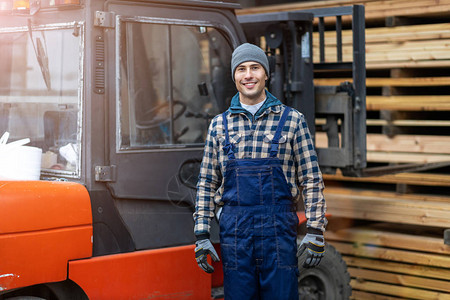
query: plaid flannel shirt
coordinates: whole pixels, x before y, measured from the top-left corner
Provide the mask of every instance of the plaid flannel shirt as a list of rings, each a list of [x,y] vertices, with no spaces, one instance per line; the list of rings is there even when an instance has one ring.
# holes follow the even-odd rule
[[[325,216],[326,205],[323,194],[324,185],[321,172],[318,165],[317,157],[304,116],[293,108],[288,116],[280,137],[278,157],[282,163],[282,168],[285,175],[295,202],[301,197],[299,187],[303,187],[302,192],[307,220],[307,227],[324,231],[327,222]],[[280,118],[285,107],[278,99],[266,91],[267,97],[265,103],[254,116],[240,106],[239,93],[233,97],[230,107],[226,114],[230,140],[234,147],[236,159],[251,158],[269,158],[271,142],[274,136]],[[223,176],[228,158],[222,149],[225,138],[222,114],[219,114],[212,120],[208,130],[197,187],[196,210],[194,214],[195,226],[194,231],[196,235],[209,234],[211,220],[215,214],[216,205],[223,205],[222,199],[223,189]]]

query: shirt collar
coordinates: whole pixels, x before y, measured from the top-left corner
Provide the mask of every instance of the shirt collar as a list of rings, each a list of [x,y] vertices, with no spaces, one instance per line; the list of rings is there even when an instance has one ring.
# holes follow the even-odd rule
[[[276,113],[280,113],[281,111],[281,107],[282,103],[276,97],[266,90],[266,99],[263,105],[257,112],[254,117],[257,118],[263,115],[263,114],[272,112]],[[243,108],[239,100],[239,93],[238,93],[232,98],[231,103],[229,110],[231,114],[249,113],[248,112],[248,111]]]

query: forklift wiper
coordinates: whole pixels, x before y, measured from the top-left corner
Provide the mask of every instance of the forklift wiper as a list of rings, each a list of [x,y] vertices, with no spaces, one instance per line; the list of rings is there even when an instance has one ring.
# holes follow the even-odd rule
[[[40,38],[36,38],[36,46],[33,39],[32,32],[31,19],[28,19],[28,31],[33,47],[37,60],[39,64],[44,81],[49,92],[51,89],[51,82],[49,69],[48,64],[48,56],[46,51]]]

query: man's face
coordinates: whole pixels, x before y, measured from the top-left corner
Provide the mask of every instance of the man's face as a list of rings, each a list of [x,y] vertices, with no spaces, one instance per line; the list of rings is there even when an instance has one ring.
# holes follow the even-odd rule
[[[265,82],[268,78],[262,65],[256,62],[251,61],[240,64],[235,71],[234,76],[236,87],[239,92],[244,99],[247,98],[252,101],[258,100],[262,95],[265,97],[263,94],[265,87]]]

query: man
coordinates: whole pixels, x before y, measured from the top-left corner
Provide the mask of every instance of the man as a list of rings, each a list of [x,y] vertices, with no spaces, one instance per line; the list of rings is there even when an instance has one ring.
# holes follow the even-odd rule
[[[284,105],[264,88],[269,74],[268,60],[263,50],[254,45],[246,43],[236,48],[232,55],[231,70],[238,92],[232,99],[230,108],[224,113],[215,117],[209,127],[197,188],[196,210],[194,214],[195,232],[197,239],[195,252],[198,265],[209,274],[215,270],[207,263],[207,253],[217,262],[218,256],[209,239],[210,220],[214,217],[215,205],[223,207],[219,218],[221,249],[224,271],[224,291],[226,300],[263,299],[298,299],[298,284],[297,249],[296,241],[298,220],[295,210],[295,202],[299,195],[298,185],[302,185],[307,221],[307,234],[298,248],[298,256],[306,249],[308,255],[303,267],[312,267],[318,265],[324,253],[325,203],[323,196],[323,182],[316,155],[304,116],[297,111]]]

